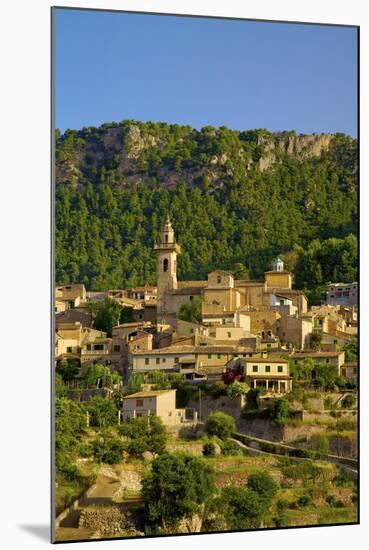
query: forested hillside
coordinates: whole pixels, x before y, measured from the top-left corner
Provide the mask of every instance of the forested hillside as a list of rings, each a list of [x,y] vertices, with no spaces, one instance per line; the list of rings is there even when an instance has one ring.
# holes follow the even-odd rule
[[[208,272],[216,268],[234,271],[238,277],[260,277],[276,255],[284,255],[287,267],[295,271],[295,285],[318,294],[326,281],[354,280],[357,276],[357,142],[344,134],[299,136],[292,132],[270,133],[265,130],[235,131],[224,128],[205,127],[200,131],[184,126],[127,121],[68,132],[56,139],[56,284],[81,281],[90,289],[125,287],[156,281],[156,261],[152,248],[169,212],[183,252],[177,261],[179,279],[205,279]]]

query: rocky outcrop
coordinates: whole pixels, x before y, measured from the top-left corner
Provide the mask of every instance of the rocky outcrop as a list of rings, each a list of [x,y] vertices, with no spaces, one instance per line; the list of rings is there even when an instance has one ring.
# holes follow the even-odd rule
[[[328,134],[296,135],[289,135],[285,137],[284,135],[275,134],[271,137],[265,137],[263,136],[258,139],[258,144],[261,149],[261,156],[258,162],[259,168],[262,172],[271,167],[278,159],[283,154],[295,157],[301,159],[316,157],[320,156],[322,152],[328,149],[332,139],[332,135]]]

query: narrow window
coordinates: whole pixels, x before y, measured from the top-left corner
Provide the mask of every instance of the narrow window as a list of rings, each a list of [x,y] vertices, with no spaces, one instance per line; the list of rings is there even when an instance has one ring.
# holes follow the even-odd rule
[[[280,366],[279,364],[278,369],[278,373],[283,373],[283,366]]]
[[[265,366],[265,371],[266,373],[270,373],[271,371],[271,367],[268,365]]]
[[[163,264],[163,271],[166,272],[168,271],[168,260],[169,259],[165,258]]]
[[[258,373],[258,366],[257,365],[253,365],[252,370],[252,371],[256,373],[257,371]]]

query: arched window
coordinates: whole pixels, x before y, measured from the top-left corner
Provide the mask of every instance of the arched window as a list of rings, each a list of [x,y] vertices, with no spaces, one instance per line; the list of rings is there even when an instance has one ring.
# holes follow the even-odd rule
[[[168,243],[168,236],[166,233],[165,238],[165,243]]]
[[[169,259],[165,258],[163,264],[163,271],[166,272],[168,271],[168,260]]]

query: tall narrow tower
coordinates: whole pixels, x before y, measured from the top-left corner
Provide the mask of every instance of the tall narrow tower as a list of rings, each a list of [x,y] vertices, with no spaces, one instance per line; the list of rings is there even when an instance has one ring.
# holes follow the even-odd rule
[[[177,263],[177,256],[180,252],[180,247],[176,242],[173,228],[168,215],[164,229],[161,234],[159,242],[155,244],[154,249],[158,257],[158,271],[157,294],[157,315],[159,322],[161,317],[166,314],[172,313],[170,305],[171,291],[177,289],[177,277],[176,273]]]

